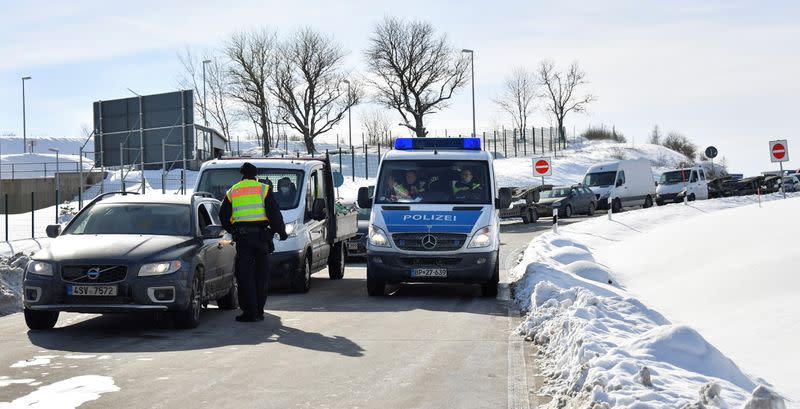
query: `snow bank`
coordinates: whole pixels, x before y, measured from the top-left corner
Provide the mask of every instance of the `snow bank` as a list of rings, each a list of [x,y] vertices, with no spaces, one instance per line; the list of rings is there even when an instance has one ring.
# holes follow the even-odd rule
[[[764,209],[752,204],[753,198],[739,197],[646,209],[614,215],[614,220],[599,218],[559,228],[559,234],[545,233],[531,242],[520,264],[510,272],[513,292],[518,305],[529,313],[519,332],[540,345],[543,374],[548,380],[543,392],[554,396],[551,407],[717,407],[782,408],[783,400],[777,392],[788,392],[791,405],[796,405],[796,363],[792,358],[800,333],[795,316],[797,279],[790,266],[800,258],[800,253],[786,245],[800,226],[795,221],[800,198],[783,201],[774,195],[765,198]],[[768,378],[776,387],[750,374],[750,370]],[[749,262],[741,262],[736,255],[748,255]],[[677,321],[672,323],[649,305]],[[785,235],[773,234],[783,228]]]
[[[18,254],[10,258],[0,257],[0,316],[9,314],[20,311],[22,307],[22,277],[29,258],[22,254]]]

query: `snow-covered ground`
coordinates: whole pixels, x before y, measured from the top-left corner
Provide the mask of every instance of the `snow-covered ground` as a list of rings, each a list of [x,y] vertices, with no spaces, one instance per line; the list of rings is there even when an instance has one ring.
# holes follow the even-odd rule
[[[547,385],[543,391],[556,397],[553,407],[562,399],[570,407],[590,407],[592,401],[603,407],[679,407],[700,402],[707,407],[743,407],[758,384],[768,386],[758,392],[761,396],[771,389],[788,398],[788,407],[800,407],[800,371],[796,357],[796,346],[800,340],[800,324],[796,317],[799,280],[795,266],[800,254],[790,243],[800,225],[796,215],[800,207],[800,195],[784,201],[777,195],[770,195],[759,208],[755,197],[739,197],[679,204],[615,214],[612,221],[602,217],[560,228],[557,233],[542,234],[529,245],[519,266],[511,271],[516,301],[528,314],[520,332],[539,343]]]

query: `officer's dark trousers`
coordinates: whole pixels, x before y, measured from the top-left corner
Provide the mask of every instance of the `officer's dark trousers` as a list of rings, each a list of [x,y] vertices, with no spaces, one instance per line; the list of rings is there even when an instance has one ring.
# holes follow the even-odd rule
[[[249,317],[258,317],[263,315],[266,302],[269,282],[268,245],[259,239],[258,234],[249,234],[239,238],[236,243],[237,253],[235,269],[235,273],[238,285],[238,296],[240,307],[245,315]]]

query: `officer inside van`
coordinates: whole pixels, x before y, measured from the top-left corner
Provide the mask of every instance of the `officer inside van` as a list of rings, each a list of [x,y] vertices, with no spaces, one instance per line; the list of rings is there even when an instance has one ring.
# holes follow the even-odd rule
[[[463,168],[460,173],[460,177],[458,181],[454,181],[452,187],[453,197],[457,200],[473,200],[478,197],[483,188],[481,183],[473,178],[472,170],[468,168]]]

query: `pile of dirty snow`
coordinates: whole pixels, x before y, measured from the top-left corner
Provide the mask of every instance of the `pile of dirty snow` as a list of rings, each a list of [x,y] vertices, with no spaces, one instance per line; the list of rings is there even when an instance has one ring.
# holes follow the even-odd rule
[[[651,295],[643,298],[627,285],[634,282],[637,289],[647,286],[680,304],[684,293],[665,285],[665,275],[681,267],[665,265],[661,274],[633,273],[620,274],[617,268],[624,263],[640,265],[653,254],[639,250],[625,251],[624,247],[643,242],[643,233],[659,224],[707,216],[721,210],[750,204],[754,198],[728,198],[719,200],[681,204],[615,214],[612,221],[604,217],[559,228],[558,233],[546,233],[533,240],[524,254],[522,262],[510,272],[514,297],[520,308],[528,313],[519,333],[539,345],[542,375],[547,379],[541,393],[554,397],[548,407],[583,408],[632,408],[636,407],[703,408],[757,408],[780,409],[786,407],[782,394],[794,379],[772,379],[780,373],[771,369],[782,367],[779,361],[759,368],[778,388],[751,373],[752,365],[743,370],[738,354],[729,357],[730,348],[719,349],[719,344],[702,335],[691,320],[671,321],[652,308]],[[728,284],[715,287],[715,302],[727,302],[728,307],[738,312],[746,301]],[[653,247],[668,255],[672,245],[683,252],[682,241],[662,237]],[[608,263],[607,258],[598,256],[600,243],[619,249],[619,263]],[[719,325],[747,332],[750,324],[726,318]],[[692,275],[709,273],[697,271],[683,275],[679,281],[691,287]],[[760,344],[751,342],[750,350],[769,357]],[[704,233],[696,236],[708,238],[710,243],[731,243]],[[770,206],[777,206],[778,194],[764,198]],[[713,266],[713,259],[705,258],[699,266]],[[729,254],[725,252],[707,252],[712,256]],[[739,228],[742,224],[731,221],[729,226]],[[769,302],[769,298],[760,297],[758,302]],[[785,343],[799,341],[794,337]],[[790,407],[798,402],[788,400]]]
[[[21,253],[9,258],[4,257],[0,257],[0,316],[9,314],[20,311],[22,307],[22,281],[24,270],[29,260],[28,256]]]

